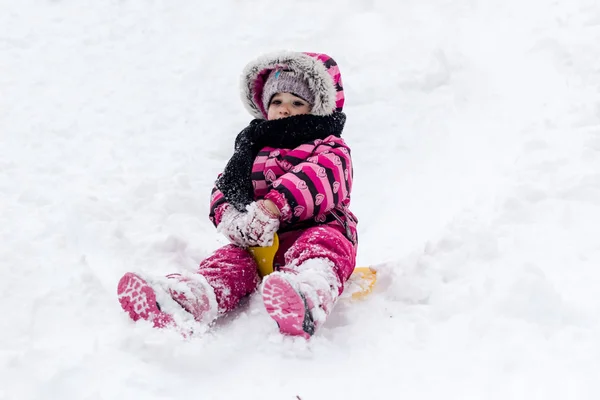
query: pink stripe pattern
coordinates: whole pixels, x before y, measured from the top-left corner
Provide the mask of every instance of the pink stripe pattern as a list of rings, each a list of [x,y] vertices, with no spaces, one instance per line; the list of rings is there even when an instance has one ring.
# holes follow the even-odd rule
[[[352,163],[349,148],[343,139],[335,136],[329,136],[323,140],[319,140],[290,149],[263,148],[253,167],[253,181],[255,200],[268,199],[274,202],[282,212],[282,224],[279,232],[297,229],[299,225],[303,228],[319,225],[334,225],[350,233],[355,241],[357,219],[348,209],[350,205],[350,194],[352,186]],[[218,225],[223,210],[219,208],[224,202],[223,194],[215,188],[211,199],[211,219],[215,225]]]

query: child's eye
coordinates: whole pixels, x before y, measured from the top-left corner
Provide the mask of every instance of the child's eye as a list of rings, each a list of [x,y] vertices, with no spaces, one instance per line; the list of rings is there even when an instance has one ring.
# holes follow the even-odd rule
[[[297,107],[305,106],[304,105],[304,103],[300,101],[294,101],[293,105]]]
[[[271,103],[271,105],[277,105],[281,104],[281,101],[279,100],[273,100]]]

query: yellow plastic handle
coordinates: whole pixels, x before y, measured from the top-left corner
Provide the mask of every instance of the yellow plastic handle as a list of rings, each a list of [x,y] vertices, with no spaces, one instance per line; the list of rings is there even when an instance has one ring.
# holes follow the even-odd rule
[[[263,277],[273,272],[273,266],[274,258],[276,254],[279,247],[279,242],[278,235],[275,233],[272,245],[267,247],[249,247],[248,249],[253,256],[258,266],[258,271],[260,276]]]

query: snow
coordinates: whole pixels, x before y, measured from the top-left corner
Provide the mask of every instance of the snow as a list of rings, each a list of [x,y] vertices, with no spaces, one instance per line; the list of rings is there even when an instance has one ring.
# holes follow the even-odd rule
[[[3,313],[0,324],[0,399],[297,399],[597,399],[600,395],[600,271],[600,49],[600,6],[593,0],[381,1],[276,2],[271,0],[202,2],[132,1],[124,2],[18,1],[0,0],[0,289]],[[185,341],[177,333],[152,329],[148,323],[132,323],[116,301],[116,282],[127,270],[158,275],[190,269],[225,241],[207,220],[208,202],[213,181],[231,154],[234,136],[250,121],[239,98],[239,75],[250,58],[278,49],[320,51],[332,55],[340,65],[346,90],[348,121],[344,135],[353,150],[355,177],[352,208],[359,218],[359,265],[375,265],[380,271],[375,292],[360,303],[341,300],[325,325],[309,342],[280,336],[256,295],[203,336]]]

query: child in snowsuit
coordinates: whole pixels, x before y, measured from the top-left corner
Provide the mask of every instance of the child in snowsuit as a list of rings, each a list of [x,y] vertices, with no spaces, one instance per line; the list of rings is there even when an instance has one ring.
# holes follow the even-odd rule
[[[349,210],[352,181],[352,166],[349,148],[341,137],[346,117],[342,111],[344,95],[340,73],[336,62],[326,54],[282,52],[263,56],[248,64],[242,76],[242,97],[247,110],[256,118],[236,137],[234,153],[216,182],[212,192],[209,219],[232,243],[221,248],[202,261],[195,274],[173,274],[155,279],[128,272],[121,279],[118,286],[119,302],[133,320],[148,319],[157,327],[182,324],[186,317],[197,322],[210,323],[219,315],[235,308],[241,299],[254,291],[261,284],[256,264],[247,247],[272,245],[275,232],[279,235],[280,245],[274,261],[275,271],[262,280],[261,293],[267,312],[277,322],[281,333],[309,338],[330,313],[354,268],[357,248],[356,218]]]

